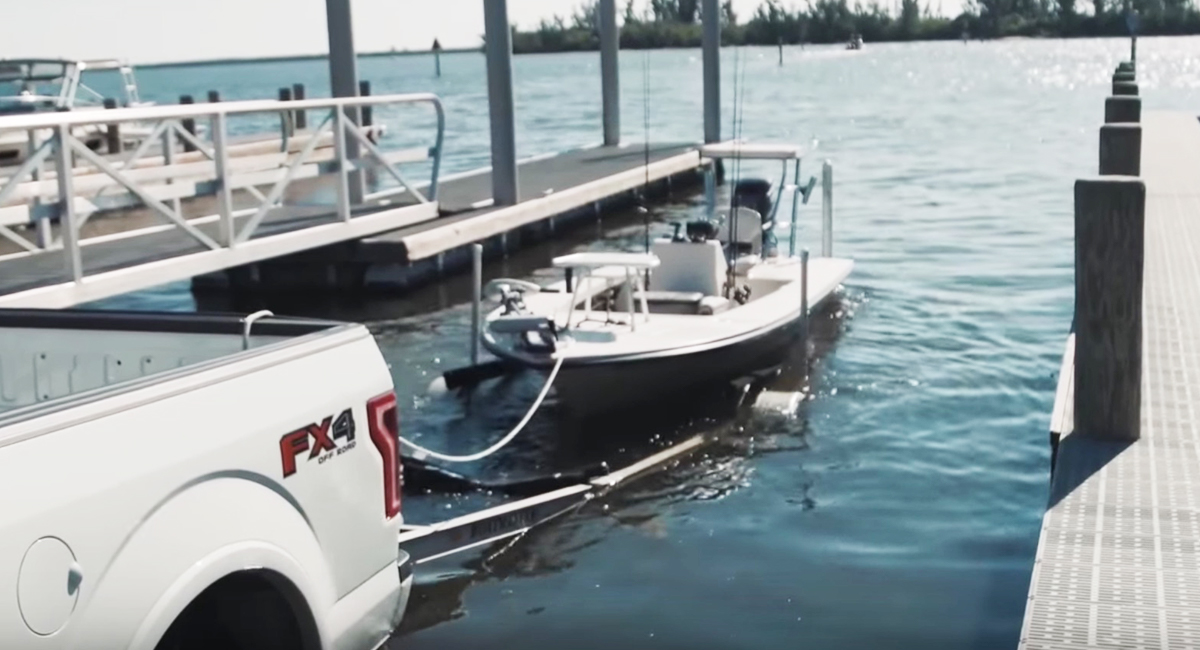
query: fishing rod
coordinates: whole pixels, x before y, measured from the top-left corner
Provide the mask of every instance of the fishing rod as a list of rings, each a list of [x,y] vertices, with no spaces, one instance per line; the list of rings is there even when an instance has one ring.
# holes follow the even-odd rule
[[[735,293],[736,262],[738,251],[738,221],[736,211],[736,196],[737,182],[740,177],[740,168],[741,160],[740,143],[744,96],[744,68],[745,64],[740,55],[740,47],[734,50],[734,76],[732,126],[733,148],[734,158],[732,168],[733,183],[730,192],[730,204],[728,230],[730,240],[728,253],[726,291],[726,298],[729,300],[731,291]],[[739,61],[742,69],[739,75]]]
[[[650,67],[648,51],[643,53],[643,116],[644,140],[643,145],[645,178],[641,194],[639,209],[643,216],[644,224],[644,252],[649,255],[651,248],[651,213],[647,196],[650,184],[650,149],[649,138],[650,106],[649,95],[650,91],[649,74]],[[645,269],[643,291],[648,290],[650,283],[650,269]]]
[[[650,116],[650,109],[649,94],[650,90],[649,75],[649,53],[644,51],[643,62],[643,94],[644,160],[645,180],[643,185],[641,210],[644,218],[644,248],[646,253],[650,253],[650,233],[651,213],[646,196],[649,190],[650,182],[650,146],[649,142]],[[647,269],[647,285],[649,275]]]

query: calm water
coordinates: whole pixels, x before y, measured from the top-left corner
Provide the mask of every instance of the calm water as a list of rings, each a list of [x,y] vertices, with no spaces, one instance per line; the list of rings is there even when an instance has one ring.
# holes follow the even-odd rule
[[[1112,67],[1128,53],[1124,40],[876,45],[851,56],[834,49],[787,50],[782,68],[773,49],[744,49],[744,137],[803,142],[815,137],[836,168],[836,250],[858,261],[843,298],[824,318],[808,399],[795,414],[741,406],[721,395],[697,397],[695,408],[630,414],[620,422],[571,423],[546,410],[510,451],[469,472],[481,476],[524,476],[644,453],[657,444],[699,431],[721,434],[721,442],[669,472],[645,481],[505,550],[438,565],[425,579],[396,648],[765,648],[1011,648],[1016,645],[1047,484],[1047,421],[1072,300],[1071,181],[1095,170],[1097,134]],[[466,288],[460,279],[401,300],[362,305],[286,304],[287,310],[369,320],[394,370],[407,434],[450,451],[477,450],[518,419],[540,384],[529,376],[485,387],[470,405],[424,394],[435,373],[466,360]],[[517,57],[518,142],[522,156],[592,144],[599,138],[599,80],[596,54]],[[427,58],[370,59],[361,66],[377,92],[434,91],[447,101],[449,172],[487,165],[486,94],[480,55],[446,55],[440,81]],[[309,62],[142,71],[145,96],[162,101],[218,87],[226,98],[273,96],[275,87],[300,81],[321,95],[323,64]],[[699,51],[649,53],[653,140],[695,139],[701,132]],[[1139,80],[1148,109],[1200,106],[1200,39],[1142,39]],[[642,233],[635,217],[618,215],[488,269],[489,275],[533,275],[553,254],[579,246],[636,246]],[[642,52],[622,54],[623,132],[630,141],[642,139]],[[487,495],[409,496],[405,506],[411,520],[457,513],[493,499]],[[187,286],[173,286],[105,302],[107,306],[192,310]],[[699,210],[696,197],[680,196],[661,208],[655,228]],[[819,208],[814,201],[804,218],[806,243],[814,247]],[[428,118],[383,114],[395,133]],[[726,50],[724,95],[731,98],[735,52]],[[775,167],[746,165],[743,174],[775,175]],[[784,376],[776,388],[792,390],[802,383]],[[727,99],[724,133],[732,127]]]

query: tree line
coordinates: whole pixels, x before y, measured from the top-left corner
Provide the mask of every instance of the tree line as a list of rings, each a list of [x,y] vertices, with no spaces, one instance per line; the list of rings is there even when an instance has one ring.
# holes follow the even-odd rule
[[[953,18],[933,12],[928,0],[892,0],[886,6],[877,0],[806,0],[806,5],[785,7],[782,0],[764,0],[749,17],[737,16],[730,0],[724,0],[720,6],[723,45],[761,45],[846,42],[856,32],[867,42],[956,39],[963,38],[984,39],[1017,36],[1040,37],[1127,36],[1126,13],[1132,10],[1138,14],[1140,35],[1200,34],[1200,12],[1191,0],[967,0],[963,12]],[[653,0],[639,12],[631,0],[623,4],[620,46],[627,49],[698,47],[701,40],[700,0]],[[587,0],[568,15],[543,19],[535,28],[513,30],[513,49],[518,53],[598,50],[597,0]]]

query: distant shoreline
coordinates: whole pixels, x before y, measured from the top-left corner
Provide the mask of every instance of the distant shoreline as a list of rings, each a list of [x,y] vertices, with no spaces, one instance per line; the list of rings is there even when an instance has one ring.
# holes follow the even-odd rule
[[[133,66],[138,69],[153,69],[206,66],[211,65],[237,65],[318,60],[327,59],[328,54],[304,54],[258,57],[237,57],[166,62],[137,63]],[[429,55],[434,53],[430,50],[399,50],[393,51],[362,52],[357,54],[358,58],[373,58]],[[482,46],[473,48],[444,48],[441,52],[445,54],[468,52],[482,52]]]

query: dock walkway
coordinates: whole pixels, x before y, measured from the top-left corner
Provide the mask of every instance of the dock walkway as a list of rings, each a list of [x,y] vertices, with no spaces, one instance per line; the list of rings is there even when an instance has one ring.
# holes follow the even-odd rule
[[[1143,307],[1141,437],[1133,442],[1110,442],[1073,435],[1073,341],[1068,342],[1052,423],[1052,435],[1060,436],[1052,478],[1050,501],[1042,526],[1019,647],[1029,650],[1064,650],[1070,648],[1131,648],[1160,649],[1200,647],[1200,377],[1200,184],[1200,120],[1192,113],[1149,112],[1142,115],[1141,175],[1146,187]]]

